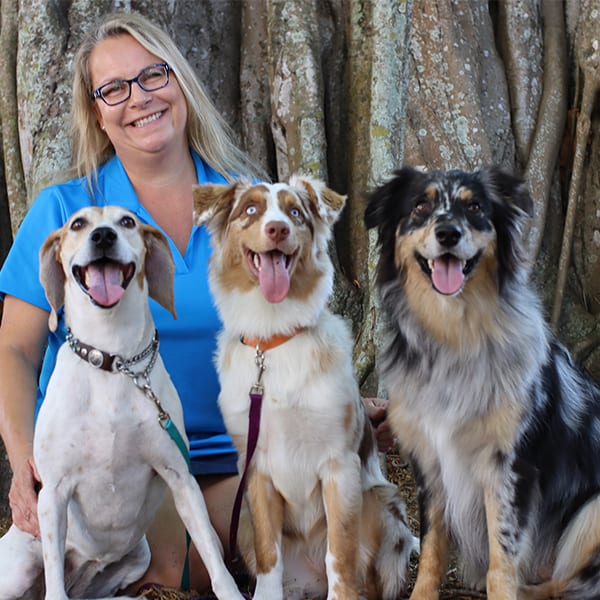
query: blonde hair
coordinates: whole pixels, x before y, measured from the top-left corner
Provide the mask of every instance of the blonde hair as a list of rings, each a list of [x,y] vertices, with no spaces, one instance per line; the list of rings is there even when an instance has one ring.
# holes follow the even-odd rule
[[[212,103],[191,66],[168,35],[161,29],[137,13],[115,13],[105,16],[99,24],[85,36],[75,56],[72,94],[73,100],[71,125],[72,139],[72,173],[79,177],[85,176],[91,186],[97,175],[98,168],[114,155],[115,151],[108,137],[100,128],[93,109],[92,86],[89,65],[90,56],[97,44],[106,39],[126,34],[131,36],[148,51],[170,65],[182,91],[188,108],[187,133],[189,146],[201,156],[211,167],[230,181],[237,176],[259,177],[264,178],[265,174],[234,142],[230,128]]]

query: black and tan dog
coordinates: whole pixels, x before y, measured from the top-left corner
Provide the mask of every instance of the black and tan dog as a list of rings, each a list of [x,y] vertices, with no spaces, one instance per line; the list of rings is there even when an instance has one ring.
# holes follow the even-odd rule
[[[422,172],[405,167],[370,195],[365,217],[367,228],[377,227],[381,250],[377,285],[389,322],[389,343],[382,353],[382,373],[390,394],[390,420],[414,466],[419,490],[422,547],[413,599],[436,599],[445,572],[450,544],[454,543],[462,560],[466,582],[487,588],[488,599],[539,598],[598,599],[600,593],[600,392],[547,329],[539,302],[528,283],[520,230],[534,205],[522,181],[492,168],[474,172]]]

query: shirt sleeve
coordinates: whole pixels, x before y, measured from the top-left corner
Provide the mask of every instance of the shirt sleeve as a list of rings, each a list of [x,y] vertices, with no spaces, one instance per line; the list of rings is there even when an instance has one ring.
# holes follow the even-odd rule
[[[8,255],[0,271],[0,300],[9,294],[49,312],[50,307],[39,279],[39,250],[50,233],[64,224],[68,217],[62,200],[59,186],[53,186],[42,191],[28,211],[18,230]]]

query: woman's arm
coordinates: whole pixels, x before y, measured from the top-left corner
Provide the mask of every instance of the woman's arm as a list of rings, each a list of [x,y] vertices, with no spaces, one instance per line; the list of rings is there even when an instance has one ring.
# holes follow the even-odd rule
[[[37,516],[37,496],[35,487],[37,480],[33,458],[33,439],[34,417],[38,375],[48,333],[48,312],[11,296],[5,296],[2,319],[0,327],[0,434],[3,439],[13,473],[9,497],[13,521],[18,527],[35,535],[39,535]]]

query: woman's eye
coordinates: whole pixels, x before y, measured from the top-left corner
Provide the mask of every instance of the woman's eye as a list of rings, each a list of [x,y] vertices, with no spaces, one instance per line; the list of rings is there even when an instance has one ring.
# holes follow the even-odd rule
[[[73,231],[77,231],[81,229],[86,225],[86,221],[84,218],[80,217],[81,218],[76,218],[71,224],[70,229]]]
[[[123,81],[116,80],[107,84],[101,88],[102,94],[104,97],[109,98],[121,95],[127,88],[127,83]]]

